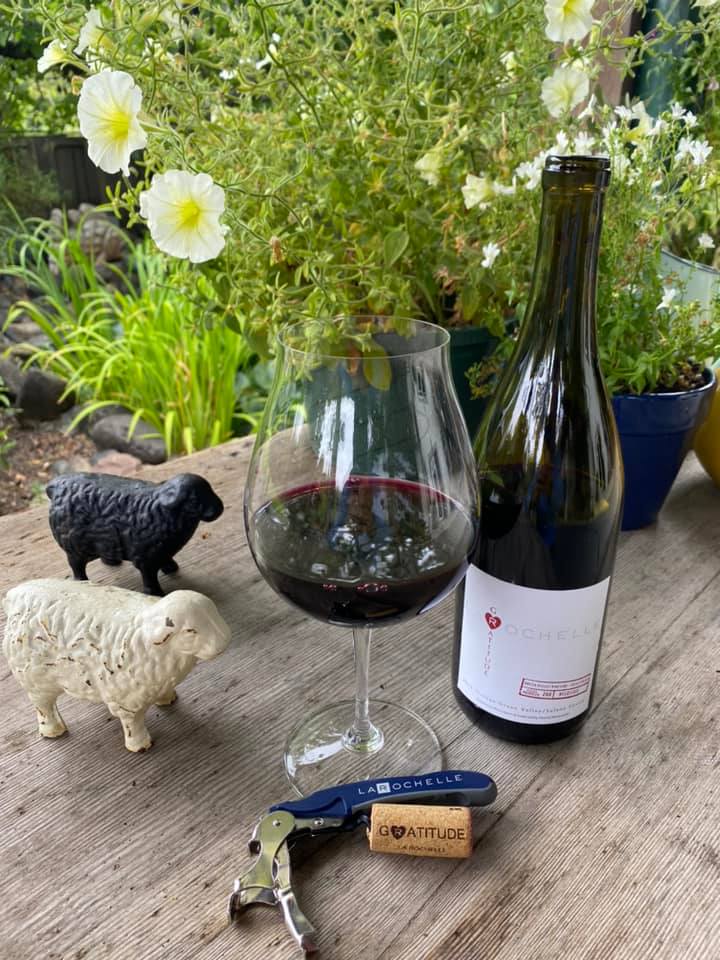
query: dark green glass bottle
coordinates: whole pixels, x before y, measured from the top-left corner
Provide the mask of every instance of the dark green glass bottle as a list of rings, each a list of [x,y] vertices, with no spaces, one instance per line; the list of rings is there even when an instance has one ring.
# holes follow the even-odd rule
[[[557,739],[577,729],[589,712],[622,508],[622,464],[614,418],[597,356],[595,317],[598,254],[605,189],[609,181],[609,161],[601,157],[548,156],[543,175],[543,201],[533,284],[518,342],[474,442],[481,496],[480,534],[468,574],[457,594],[454,688],[464,712],[490,734],[532,744]]]

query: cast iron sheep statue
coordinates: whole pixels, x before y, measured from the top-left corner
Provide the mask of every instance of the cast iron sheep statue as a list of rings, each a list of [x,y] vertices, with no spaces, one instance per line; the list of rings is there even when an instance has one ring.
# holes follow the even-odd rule
[[[189,541],[200,521],[210,522],[220,517],[224,508],[222,502],[205,479],[195,474],[181,474],[161,484],[130,478],[88,473],[59,476],[47,486],[46,491],[51,501],[49,519],[54,538],[64,551],[76,580],[87,580],[86,564],[98,558],[111,567],[130,560],[142,574],[144,592],[156,596],[163,596],[157,572],[174,573],[179,569],[173,557]]]
[[[15,677],[26,692],[37,713],[39,732],[43,737],[59,737],[67,730],[55,703],[61,693],[94,702],[104,702],[112,715],[121,721],[128,751],[144,751],[153,745],[143,717],[150,704],[169,704],[175,700],[175,688],[199,660],[207,660],[223,652],[230,641],[230,629],[211,600],[199,592],[179,590],[160,600],[117,587],[52,579],[28,581],[10,589],[3,601],[7,623],[1,648]]]

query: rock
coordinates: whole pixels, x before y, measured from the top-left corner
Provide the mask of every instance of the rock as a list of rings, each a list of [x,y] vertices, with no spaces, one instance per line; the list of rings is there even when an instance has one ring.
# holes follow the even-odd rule
[[[58,476],[63,474],[67,474],[83,472],[91,472],[93,469],[92,462],[82,455],[75,455],[68,459],[61,459],[54,462],[51,466],[50,471],[53,476]]]
[[[138,422],[132,435],[129,438],[129,429],[133,419],[131,414],[126,412],[106,416],[96,422],[89,430],[90,437],[100,449],[111,449],[136,456],[144,463],[156,464],[164,462],[167,458],[165,443],[154,428],[143,420]]]
[[[41,337],[46,338],[42,328],[35,322],[23,314],[6,327],[4,332],[8,338],[16,343],[25,342],[33,342]]]
[[[117,404],[110,404],[96,409],[85,418],[82,422],[85,426],[86,431],[89,433],[91,428],[101,420],[116,415],[121,415],[130,414],[130,411],[124,406]]]
[[[15,362],[8,358],[0,358],[0,375],[13,399],[14,406],[19,410],[23,419],[54,420],[73,405],[75,399],[70,395],[61,400],[67,386],[63,380],[51,373],[35,367],[24,370]]]
[[[85,253],[108,262],[121,261],[128,250],[128,241],[117,221],[106,213],[98,210],[90,204],[81,203],[77,209],[68,209],[67,218],[69,225],[80,228],[79,242]],[[59,227],[62,223],[62,212],[57,208],[51,212],[51,220]]]
[[[19,364],[7,357],[0,357],[0,378],[7,389],[12,398],[17,399],[23,381],[26,375],[21,369]]]
[[[75,398],[71,394],[61,399],[67,387],[65,381],[49,372],[32,367],[24,372],[24,378],[17,397],[16,404],[25,419],[50,420],[54,419],[72,406]]]
[[[70,435],[75,435],[79,433],[85,432],[89,429],[88,418],[82,420],[74,427],[70,429],[74,421],[84,408],[84,404],[75,404],[65,411],[58,419],[58,429]]]
[[[91,457],[90,463],[94,472],[123,476],[133,476],[143,464],[137,456],[115,450],[106,450],[99,452]]]

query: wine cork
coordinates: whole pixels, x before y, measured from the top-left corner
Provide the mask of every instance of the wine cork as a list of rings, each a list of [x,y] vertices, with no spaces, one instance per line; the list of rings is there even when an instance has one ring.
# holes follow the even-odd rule
[[[469,807],[423,805],[390,803],[377,803],[372,806],[371,824],[368,834],[370,850],[375,852],[435,857],[468,858],[472,851],[472,822]]]

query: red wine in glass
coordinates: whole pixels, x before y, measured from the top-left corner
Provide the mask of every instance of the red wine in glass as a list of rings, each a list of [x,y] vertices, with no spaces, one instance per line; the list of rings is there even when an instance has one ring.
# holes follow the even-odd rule
[[[449,593],[464,575],[474,535],[474,520],[459,502],[421,483],[379,477],[351,476],[340,491],[331,483],[304,485],[286,492],[263,505],[251,518],[256,562],[267,582],[284,598],[320,620],[338,625],[354,627],[385,624],[419,614]]]

